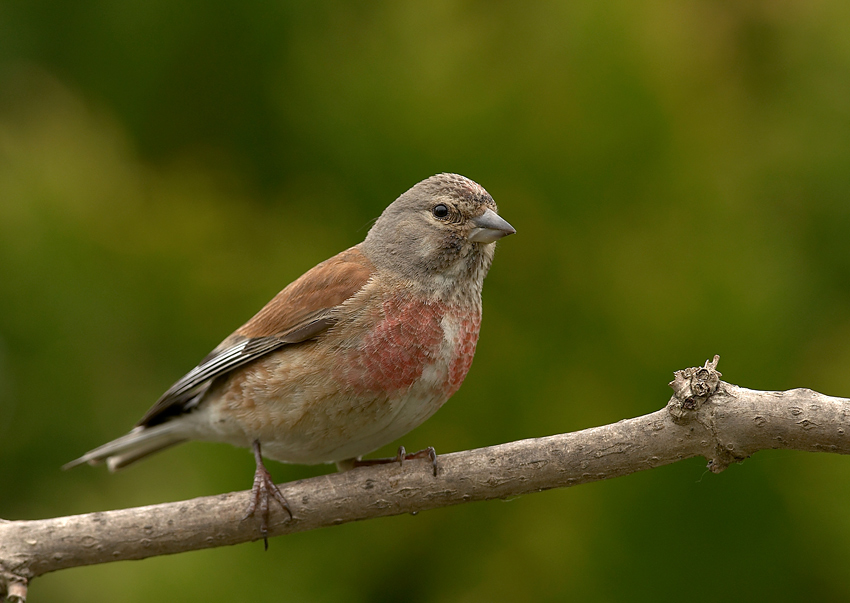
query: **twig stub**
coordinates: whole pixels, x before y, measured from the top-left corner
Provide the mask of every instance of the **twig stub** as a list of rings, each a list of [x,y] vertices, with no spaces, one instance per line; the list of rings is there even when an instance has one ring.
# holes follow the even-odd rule
[[[674,394],[667,406],[668,411],[675,422],[679,424],[686,423],[693,419],[695,413],[718,389],[722,375],[716,368],[719,361],[719,355],[715,355],[712,361],[707,360],[702,367],[692,367],[674,372],[674,381],[669,384],[674,389]]]
[[[16,576],[13,576],[8,583],[8,590],[6,594],[6,598],[2,600],[8,603],[25,603],[27,598],[27,581]]]

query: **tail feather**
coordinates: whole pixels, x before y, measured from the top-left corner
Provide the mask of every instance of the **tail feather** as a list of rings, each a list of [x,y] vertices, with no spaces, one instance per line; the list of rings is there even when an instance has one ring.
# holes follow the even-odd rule
[[[186,440],[186,436],[178,432],[180,425],[170,422],[150,427],[137,427],[127,434],[88,452],[81,457],[64,465],[61,469],[65,470],[86,463],[90,465],[98,465],[105,462],[110,471],[115,471],[144,457]]]

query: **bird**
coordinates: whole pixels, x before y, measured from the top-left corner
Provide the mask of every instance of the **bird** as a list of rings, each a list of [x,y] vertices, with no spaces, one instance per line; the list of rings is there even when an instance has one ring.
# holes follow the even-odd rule
[[[266,543],[270,500],[276,500],[292,519],[292,511],[264,465],[263,457],[285,463],[308,464],[335,463],[340,470],[376,463],[430,457],[437,475],[436,456],[433,447],[408,455],[402,446],[394,459],[362,460],[363,456],[404,436],[435,413],[459,389],[473,361],[482,318],[481,285],[492,264],[496,241],[517,231],[500,216],[492,196],[476,182],[458,174],[441,173],[417,183],[385,208],[363,241],[315,266],[290,284],[174,384],[150,408],[129,433],[92,450],[63,467],[104,464],[113,472],[163,449],[190,440],[223,442],[252,450],[257,464],[246,516],[258,515],[261,535]]]

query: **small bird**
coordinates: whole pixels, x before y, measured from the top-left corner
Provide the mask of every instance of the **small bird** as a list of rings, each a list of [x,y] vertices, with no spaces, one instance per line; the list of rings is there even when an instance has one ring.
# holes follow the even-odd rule
[[[496,204],[484,188],[464,176],[443,173],[421,181],[388,206],[369,231],[364,241],[315,266],[280,292],[252,318],[232,334],[161,396],[129,433],[91,451],[64,467],[105,462],[112,472],[170,446],[190,440],[216,441],[252,449],[256,460],[255,478],[246,518],[260,511],[260,534],[266,539],[270,496],[292,516],[291,510],[263,464],[263,456],[277,461],[302,464],[336,463],[341,470],[364,464],[429,456],[437,469],[433,447],[408,456],[402,447],[395,459],[360,460],[362,456],[406,434],[434,414],[458,389],[471,366],[482,317],[481,287],[492,262],[496,241],[516,231],[498,215]]]

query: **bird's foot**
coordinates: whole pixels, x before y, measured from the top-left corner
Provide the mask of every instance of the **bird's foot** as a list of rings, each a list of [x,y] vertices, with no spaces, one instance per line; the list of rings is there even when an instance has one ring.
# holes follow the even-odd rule
[[[258,516],[260,524],[260,533],[263,538],[265,549],[268,550],[268,523],[270,512],[269,499],[274,498],[292,519],[293,515],[285,498],[273,481],[270,474],[263,464],[259,441],[254,441],[253,447],[256,463],[256,468],[250,501],[246,512],[242,519],[243,521],[252,516]]]
[[[340,470],[350,469],[355,467],[368,466],[392,463],[398,462],[401,466],[405,460],[409,460],[423,458],[430,458],[435,478],[438,473],[437,455],[434,448],[430,447],[411,454],[407,454],[404,446],[399,446],[396,457],[373,459],[353,459],[337,464]]]

